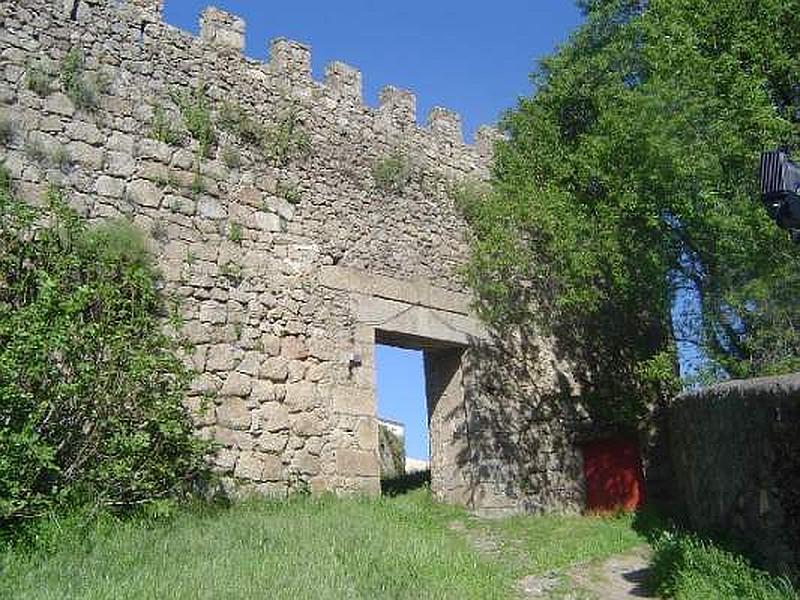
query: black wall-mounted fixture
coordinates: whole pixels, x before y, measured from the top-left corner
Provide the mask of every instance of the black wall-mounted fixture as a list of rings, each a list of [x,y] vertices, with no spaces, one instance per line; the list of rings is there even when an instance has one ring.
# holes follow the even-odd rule
[[[790,160],[789,154],[781,150],[777,150],[762,153],[760,171],[761,193],[762,201],[768,213],[778,226],[789,231],[792,239],[795,243],[800,243],[800,166]]]

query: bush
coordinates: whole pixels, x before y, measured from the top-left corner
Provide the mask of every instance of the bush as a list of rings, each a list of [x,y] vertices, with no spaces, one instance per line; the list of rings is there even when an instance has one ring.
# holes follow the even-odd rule
[[[753,600],[792,600],[797,598],[790,583],[786,579],[773,577],[755,568],[743,557],[689,534],[672,531],[663,531],[653,544],[655,552],[652,567],[653,586],[662,597],[690,600],[737,600],[745,598]]]
[[[183,119],[184,125],[190,134],[198,143],[201,157],[210,157],[212,149],[217,140],[209,100],[206,93],[206,85],[200,84],[195,89],[173,93],[173,99],[180,109]]]
[[[16,135],[16,128],[12,120],[0,115],[0,146],[4,147],[9,145],[13,142]]]
[[[47,97],[53,90],[53,85],[54,77],[48,65],[42,64],[30,64],[26,70],[25,81],[28,88],[40,97]]]
[[[182,146],[184,142],[184,135],[180,128],[176,127],[162,105],[159,104],[154,107],[153,114],[151,134],[152,138],[167,144],[174,146]]]
[[[190,375],[176,355],[176,342],[164,332],[165,304],[158,290],[158,278],[139,232],[123,221],[87,227],[54,190],[44,208],[33,208],[13,196],[7,184],[0,189],[0,526],[11,526],[67,506],[88,504],[100,507],[130,507],[185,494],[205,471],[204,457],[209,445],[197,439],[181,401]]]
[[[372,168],[372,174],[376,186],[382,193],[401,193],[409,182],[411,178],[412,170],[409,160],[403,154],[393,154],[377,161]]]
[[[109,86],[104,77],[98,76],[89,77],[85,73],[85,60],[82,52],[76,48],[72,48],[66,55],[61,64],[60,80],[65,94],[69,97],[77,108],[91,112],[97,109],[98,97]]]

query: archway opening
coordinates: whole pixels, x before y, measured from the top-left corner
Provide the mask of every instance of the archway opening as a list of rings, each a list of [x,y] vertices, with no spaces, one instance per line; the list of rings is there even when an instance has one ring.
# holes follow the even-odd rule
[[[429,483],[435,498],[463,504],[465,450],[465,413],[461,366],[463,347],[404,334],[376,331],[376,362],[377,416],[379,420],[379,449],[381,468],[382,492],[386,494],[400,493]]]

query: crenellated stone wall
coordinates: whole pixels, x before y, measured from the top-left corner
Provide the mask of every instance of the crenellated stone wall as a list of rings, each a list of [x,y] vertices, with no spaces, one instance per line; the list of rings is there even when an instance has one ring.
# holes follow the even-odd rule
[[[376,109],[364,105],[360,71],[342,63],[328,65],[323,83],[312,79],[310,47],[292,40],[273,40],[268,64],[243,56],[245,22],[213,7],[203,12],[199,38],[163,23],[161,0],[0,0],[0,118],[11,127],[0,145],[0,157],[20,194],[35,201],[52,184],[62,187],[73,207],[89,220],[126,218],[146,232],[165,278],[167,292],[179,301],[185,324],[182,333],[195,347],[188,360],[197,373],[186,401],[201,435],[220,442],[213,463],[231,493],[286,494],[294,485],[338,492],[379,493],[378,437],[374,383],[374,348],[377,341],[425,350],[432,442],[433,488],[437,497],[488,511],[574,509],[582,506],[580,459],[570,423],[582,416],[570,400],[577,393],[568,366],[555,355],[550,341],[485,330],[470,311],[470,300],[459,273],[467,258],[466,228],[448,192],[456,181],[487,179],[496,131],[482,127],[473,145],[464,144],[459,115],[434,108],[423,128],[417,125],[415,96],[409,91],[386,87]],[[202,101],[217,123],[233,105],[241,122],[264,133],[255,144],[249,133],[215,126],[216,138],[203,145],[185,130],[186,101]],[[81,108],[60,78],[69,51],[79,51],[85,60],[79,78],[96,91],[96,100]]]

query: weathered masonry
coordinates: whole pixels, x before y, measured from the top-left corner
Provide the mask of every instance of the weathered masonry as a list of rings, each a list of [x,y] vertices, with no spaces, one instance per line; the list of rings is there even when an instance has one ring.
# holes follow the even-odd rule
[[[50,183],[63,187],[73,207],[88,219],[129,218],[148,235],[166,280],[167,292],[179,298],[185,321],[183,333],[195,346],[189,359],[198,373],[187,401],[201,435],[216,439],[222,447],[212,460],[232,491],[281,495],[298,486],[340,492],[379,493],[373,358],[376,341],[424,350],[432,441],[433,490],[439,498],[487,511],[573,509],[582,506],[581,462],[562,399],[575,385],[546,340],[523,339],[514,332],[490,335],[475,318],[458,272],[467,258],[466,229],[447,191],[454,182],[487,178],[494,132],[481,128],[474,145],[464,144],[458,115],[434,108],[424,127],[417,126],[414,95],[387,86],[376,109],[363,105],[360,72],[342,63],[329,64],[323,83],[312,80],[309,47],[289,40],[273,40],[268,64],[243,57],[245,22],[211,7],[202,14],[199,38],[163,23],[161,0],[1,0],[0,5],[0,118],[13,127],[0,147],[0,157],[23,197],[38,199]],[[79,99],[62,79],[66,56],[83,56],[72,76],[88,93]],[[218,124],[210,138],[202,116],[208,112]]]

